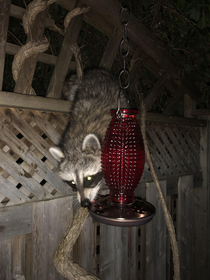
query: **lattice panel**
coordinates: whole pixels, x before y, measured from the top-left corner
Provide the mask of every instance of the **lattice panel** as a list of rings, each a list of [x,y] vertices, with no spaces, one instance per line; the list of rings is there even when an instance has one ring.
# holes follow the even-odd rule
[[[11,109],[7,108],[0,108],[0,158],[0,206],[17,204],[32,201],[40,200],[72,194],[70,187],[58,178],[55,173],[57,164],[56,161],[49,152],[49,147],[57,143],[68,121],[68,115],[59,113],[47,113],[36,111]],[[152,158],[159,179],[163,179],[173,176],[179,176],[196,173],[200,171],[199,158],[199,128],[184,126],[180,126],[152,123],[147,123],[147,137]],[[142,181],[151,181],[152,179],[147,163],[145,165]]]
[[[199,157],[200,153],[200,132],[198,127],[188,126],[179,126],[168,124],[148,123],[146,124],[147,130],[147,138],[151,156],[153,163],[155,169],[159,179],[164,179],[170,177],[177,176],[181,176],[191,174],[200,173],[200,161]],[[144,181],[148,181],[152,180],[152,179],[147,162],[146,162],[142,179]]]
[[[0,132],[0,155],[1,159],[0,164],[0,206],[7,205],[17,204],[29,201],[41,200],[66,195],[72,193],[68,185],[58,178],[55,173],[57,163],[48,151],[50,146],[58,142],[67,122],[67,115],[56,113],[44,113],[35,111],[8,109],[0,108],[0,123],[1,127]]]

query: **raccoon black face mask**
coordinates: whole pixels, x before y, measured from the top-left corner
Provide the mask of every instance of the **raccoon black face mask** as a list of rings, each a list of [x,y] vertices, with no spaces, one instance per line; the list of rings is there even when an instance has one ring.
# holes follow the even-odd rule
[[[77,197],[82,207],[87,207],[96,198],[97,194],[108,189],[105,185],[101,168],[101,146],[108,126],[111,119],[110,110],[116,108],[119,91],[119,85],[117,79],[113,78],[109,73],[104,70],[95,69],[88,72],[83,78],[79,86],[70,82],[65,85],[65,95],[69,94],[69,100],[73,100],[72,105],[72,109],[70,113],[70,120],[60,141],[57,147],[51,147],[50,152],[59,161],[58,175],[71,186],[74,191],[77,191]],[[129,100],[124,91],[121,95],[121,108],[128,108],[135,107]]]
[[[96,196],[100,188],[103,181],[103,175],[101,169],[100,161],[101,147],[97,137],[93,134],[88,134],[83,141],[81,150],[79,149],[72,151],[69,150],[67,158],[59,147],[51,147],[50,151],[55,158],[59,161],[59,169],[58,174],[61,179],[68,183],[72,190],[77,192],[77,196],[79,201],[83,207],[89,206]]]

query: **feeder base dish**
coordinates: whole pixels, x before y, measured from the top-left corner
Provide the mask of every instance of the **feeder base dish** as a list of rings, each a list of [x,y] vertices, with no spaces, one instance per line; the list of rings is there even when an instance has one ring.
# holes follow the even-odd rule
[[[99,222],[109,225],[123,227],[139,226],[147,223],[152,220],[156,212],[156,210],[154,206],[148,202],[141,199],[136,196],[132,204],[119,204],[110,202],[109,196],[102,196],[94,202],[93,202],[89,208],[89,212],[92,218],[93,218]]]

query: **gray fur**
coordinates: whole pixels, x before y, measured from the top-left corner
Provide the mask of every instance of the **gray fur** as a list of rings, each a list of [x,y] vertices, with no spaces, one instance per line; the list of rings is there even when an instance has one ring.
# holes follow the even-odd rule
[[[101,188],[105,185],[103,177],[96,186],[89,188],[85,188],[84,183],[85,178],[97,174],[101,171],[101,149],[104,137],[110,121],[111,119],[110,110],[117,108],[119,91],[119,84],[117,80],[110,75],[107,71],[95,69],[88,72],[84,75],[80,85],[75,93],[69,122],[58,146],[50,149],[51,153],[59,162],[59,170],[58,174],[64,181],[72,181],[76,184],[77,190],[78,198],[83,206],[87,206],[87,204],[81,202],[88,200],[93,201]],[[121,95],[121,108],[129,108],[133,107],[129,102],[124,91]],[[69,90],[70,95],[72,94]]]

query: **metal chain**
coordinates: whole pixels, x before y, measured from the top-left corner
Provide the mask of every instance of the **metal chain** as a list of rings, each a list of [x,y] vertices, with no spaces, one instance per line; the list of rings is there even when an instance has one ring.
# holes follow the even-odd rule
[[[120,73],[119,76],[119,80],[120,88],[122,89],[126,89],[129,87],[130,81],[130,74],[127,68],[126,67],[126,59],[129,54],[130,45],[129,42],[127,35],[127,27],[129,22],[130,16],[130,12],[128,8],[129,7],[124,6],[124,8],[122,5],[120,12],[120,22],[123,28],[123,37],[120,44],[120,54],[122,58],[123,62],[123,68]]]
[[[130,16],[130,12],[128,7],[123,5],[121,0],[121,8],[119,18],[120,18],[120,22],[123,28],[123,37],[120,43],[120,54],[122,58],[123,64],[123,69],[120,71],[119,76],[119,83],[120,87],[118,101],[118,109],[116,113],[118,119],[120,119],[122,115],[122,113],[120,109],[120,99],[121,91],[126,89],[129,87],[130,83],[130,75],[129,71],[126,67],[126,59],[129,54],[130,45],[129,42],[127,35],[127,27],[129,22]]]

